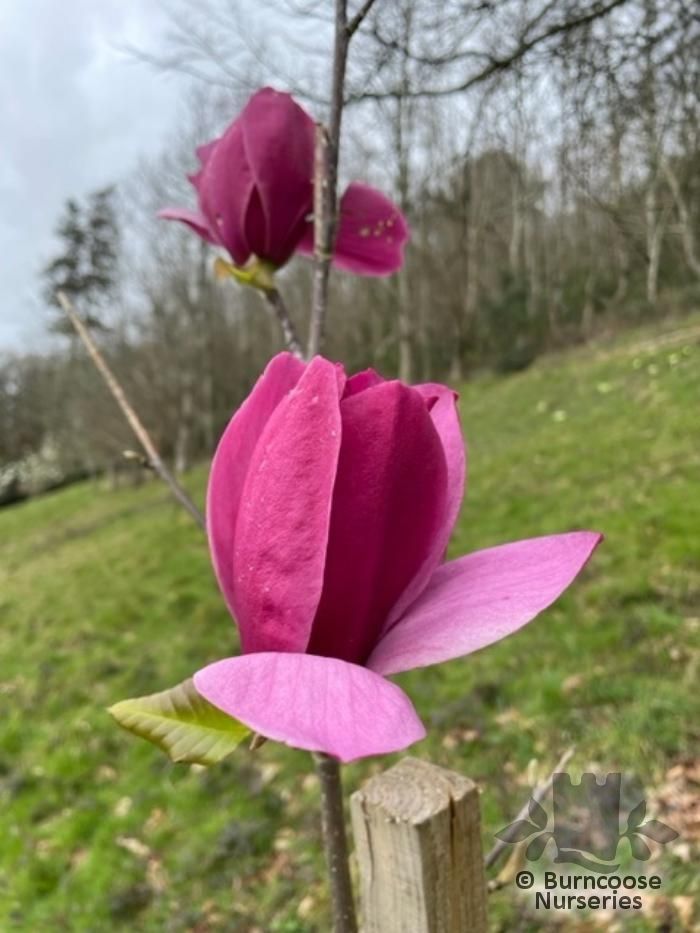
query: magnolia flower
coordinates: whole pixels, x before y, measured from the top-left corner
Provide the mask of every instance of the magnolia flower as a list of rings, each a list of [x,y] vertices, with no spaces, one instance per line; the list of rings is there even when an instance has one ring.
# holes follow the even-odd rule
[[[209,702],[261,734],[299,748],[325,752],[344,761],[402,749],[425,736],[424,729],[406,694],[386,676],[469,654],[517,630],[553,602],[579,573],[602,537],[594,532],[581,531],[508,543],[444,563],[445,550],[462,501],[465,477],[465,454],[454,392],[439,384],[410,385],[384,380],[371,369],[347,378],[342,367],[318,356],[308,364],[282,352],[270,364],[223,434],[213,462],[208,488],[207,517],[211,554],[222,593],[239,626],[243,655],[214,662],[193,676],[196,689]]]
[[[238,270],[259,260],[275,269],[285,264],[295,252],[310,255],[313,251],[313,189],[315,125],[311,117],[287,94],[265,88],[253,94],[243,110],[221,137],[197,149],[201,169],[189,178],[197,192],[199,211],[176,208],[163,209],[158,216],[183,222],[204,239],[228,250]],[[340,199],[338,229],[333,260],[336,266],[361,275],[383,276],[396,271],[403,263],[403,249],[409,234],[407,223],[399,209],[378,190],[354,181]]]

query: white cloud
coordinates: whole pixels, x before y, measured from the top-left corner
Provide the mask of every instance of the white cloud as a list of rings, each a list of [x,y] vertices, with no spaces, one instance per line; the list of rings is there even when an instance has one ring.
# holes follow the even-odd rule
[[[25,0],[21,3],[4,3],[0,12],[0,349],[20,345],[25,347],[40,337],[47,322],[39,295],[38,271],[52,250],[52,230],[65,199],[123,178],[141,155],[156,151],[173,123],[184,82],[177,75],[157,73],[120,52],[125,45],[154,46],[162,33],[163,22],[159,4],[137,0],[63,0]]]

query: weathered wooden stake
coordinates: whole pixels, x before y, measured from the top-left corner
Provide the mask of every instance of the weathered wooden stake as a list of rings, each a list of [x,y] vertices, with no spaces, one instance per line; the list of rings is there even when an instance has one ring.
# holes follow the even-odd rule
[[[371,779],[351,797],[351,814],[359,867],[363,933],[484,933],[487,929],[487,894],[480,834],[479,794],[476,785],[468,778],[409,756],[389,770]]]

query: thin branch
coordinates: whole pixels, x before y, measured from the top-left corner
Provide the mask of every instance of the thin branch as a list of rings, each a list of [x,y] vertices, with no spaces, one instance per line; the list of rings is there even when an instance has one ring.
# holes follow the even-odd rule
[[[539,804],[549,792],[553,784],[555,774],[562,771],[574,755],[575,748],[571,747],[563,754],[555,766],[553,770],[545,782],[539,785],[530,796]],[[485,859],[485,868],[490,868],[497,862],[503,852],[506,850],[510,843],[499,839],[487,855]],[[530,798],[521,809],[513,822],[526,818],[528,814],[530,805]]]
[[[286,346],[292,353],[301,359],[303,356],[301,345],[297,335],[296,330],[283,298],[279,291],[276,288],[271,290],[266,290],[264,294],[266,299],[277,319],[282,330]]]
[[[72,304],[64,292],[58,290],[56,298],[58,302],[76,330],[95,366],[100,373],[134,433],[141,444],[152,468],[168,486],[173,496],[201,528],[205,528],[204,517],[168,468],[160,456],[148,432],[128,400],[120,384],[82,321],[75,311]]]
[[[522,36],[517,46],[508,55],[501,57],[493,57],[483,68],[460,83],[443,87],[425,87],[407,92],[403,87],[396,87],[381,91],[368,91],[348,97],[346,103],[352,104],[360,103],[366,100],[379,100],[387,98],[436,98],[464,92],[500,73],[506,71],[534,49],[559,35],[582,28],[608,15],[614,10],[630,2],[630,0],[608,0],[603,5],[598,5],[577,17],[556,22],[531,38]]]
[[[346,25],[346,32],[349,40],[352,37],[368,14],[375,2],[375,0],[365,0],[356,13]]]
[[[319,122],[316,129],[314,176],[314,267],[312,301],[307,358],[311,359],[318,353],[323,343],[328,299],[328,286],[332,256],[332,240],[330,231],[331,211],[329,203],[329,156],[330,142],[327,129]]]
[[[329,275],[337,222],[337,188],[340,139],[348,49],[351,36],[348,32],[347,11],[347,0],[335,0],[335,22],[329,127],[327,131],[320,125],[317,130],[314,184],[314,251],[315,263],[313,285],[312,306],[307,356],[311,358],[322,349],[328,300]]]
[[[326,860],[329,877],[333,916],[333,933],[357,933],[357,923],[349,868],[340,765],[337,759],[322,753],[312,753],[317,774],[320,782],[322,827]]]

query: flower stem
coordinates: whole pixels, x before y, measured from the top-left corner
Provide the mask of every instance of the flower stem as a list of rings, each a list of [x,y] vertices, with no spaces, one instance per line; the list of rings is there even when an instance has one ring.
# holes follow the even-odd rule
[[[298,357],[303,359],[303,352],[296,331],[281,293],[277,289],[265,290],[265,297],[277,319],[281,327],[286,345],[289,351]]]
[[[329,877],[333,916],[333,933],[357,933],[357,923],[349,868],[348,851],[344,814],[340,763],[337,759],[322,753],[313,753],[315,767],[320,782],[322,826],[326,861]]]

